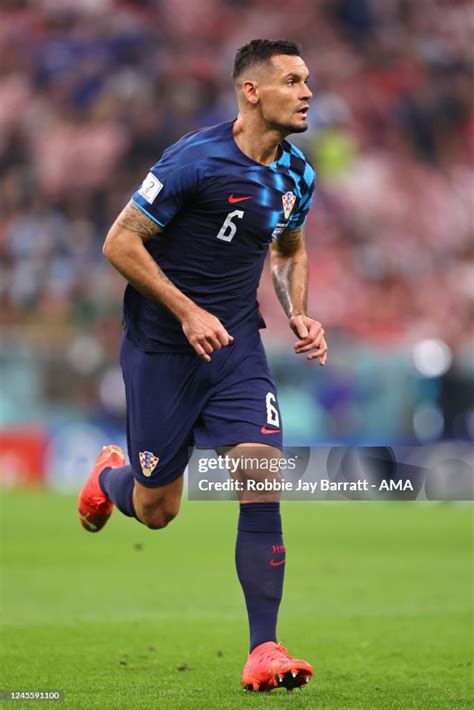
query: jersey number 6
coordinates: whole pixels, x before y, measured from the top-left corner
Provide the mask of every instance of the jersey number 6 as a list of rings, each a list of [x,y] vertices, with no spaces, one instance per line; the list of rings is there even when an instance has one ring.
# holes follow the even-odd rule
[[[244,215],[244,210],[234,210],[228,214],[217,236],[217,238],[227,242],[231,241],[236,233],[237,227],[232,220],[235,219],[242,219]]]

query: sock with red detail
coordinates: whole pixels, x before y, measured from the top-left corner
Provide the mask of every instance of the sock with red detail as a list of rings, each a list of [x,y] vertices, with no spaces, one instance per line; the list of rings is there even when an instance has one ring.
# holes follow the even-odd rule
[[[130,465],[119,468],[106,467],[99,475],[99,485],[102,490],[122,513],[129,517],[136,517],[133,501],[134,478],[132,473],[132,469]]]
[[[279,607],[282,595],[284,572],[285,549],[283,543],[280,510],[279,503],[251,503],[240,505],[240,512],[235,556],[237,572],[245,597],[250,629],[250,651],[262,643],[269,641],[276,641],[276,627]]]

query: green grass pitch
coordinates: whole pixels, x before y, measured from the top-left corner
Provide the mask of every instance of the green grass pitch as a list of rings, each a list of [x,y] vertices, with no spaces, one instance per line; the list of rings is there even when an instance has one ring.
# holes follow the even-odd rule
[[[64,690],[62,708],[208,708],[241,710],[247,708],[401,708],[472,708],[472,508],[459,504],[367,503],[284,503],[285,540],[288,552],[284,598],[280,612],[279,638],[293,654],[306,658],[315,666],[315,677],[302,692],[244,693],[240,688],[240,672],[246,657],[247,625],[242,594],[235,575],[233,559],[237,506],[230,502],[184,502],[180,516],[164,531],[150,531],[115,512],[107,527],[97,535],[85,533],[78,524],[75,497],[32,491],[4,494],[2,509],[2,598],[3,616],[1,689]],[[36,702],[17,703],[13,707],[31,708]]]

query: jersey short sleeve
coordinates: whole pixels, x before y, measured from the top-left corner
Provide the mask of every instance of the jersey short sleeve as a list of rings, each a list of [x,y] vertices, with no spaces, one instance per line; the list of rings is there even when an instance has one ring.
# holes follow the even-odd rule
[[[304,186],[304,192],[302,196],[297,210],[291,216],[288,223],[288,228],[294,229],[303,227],[314,198],[315,183],[314,182],[314,172],[312,182],[308,186]]]
[[[132,200],[145,214],[162,227],[166,226],[184,206],[187,200],[193,196],[197,190],[198,174],[196,163],[192,161],[187,162],[181,151],[173,150],[167,150],[159,161],[153,166],[140,187],[132,196]]]

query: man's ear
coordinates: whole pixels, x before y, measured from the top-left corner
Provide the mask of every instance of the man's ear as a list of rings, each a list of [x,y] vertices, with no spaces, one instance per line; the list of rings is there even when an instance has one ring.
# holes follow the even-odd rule
[[[257,104],[259,100],[259,91],[258,82],[250,80],[244,80],[242,84],[241,90],[243,95],[248,102],[253,104]]]

